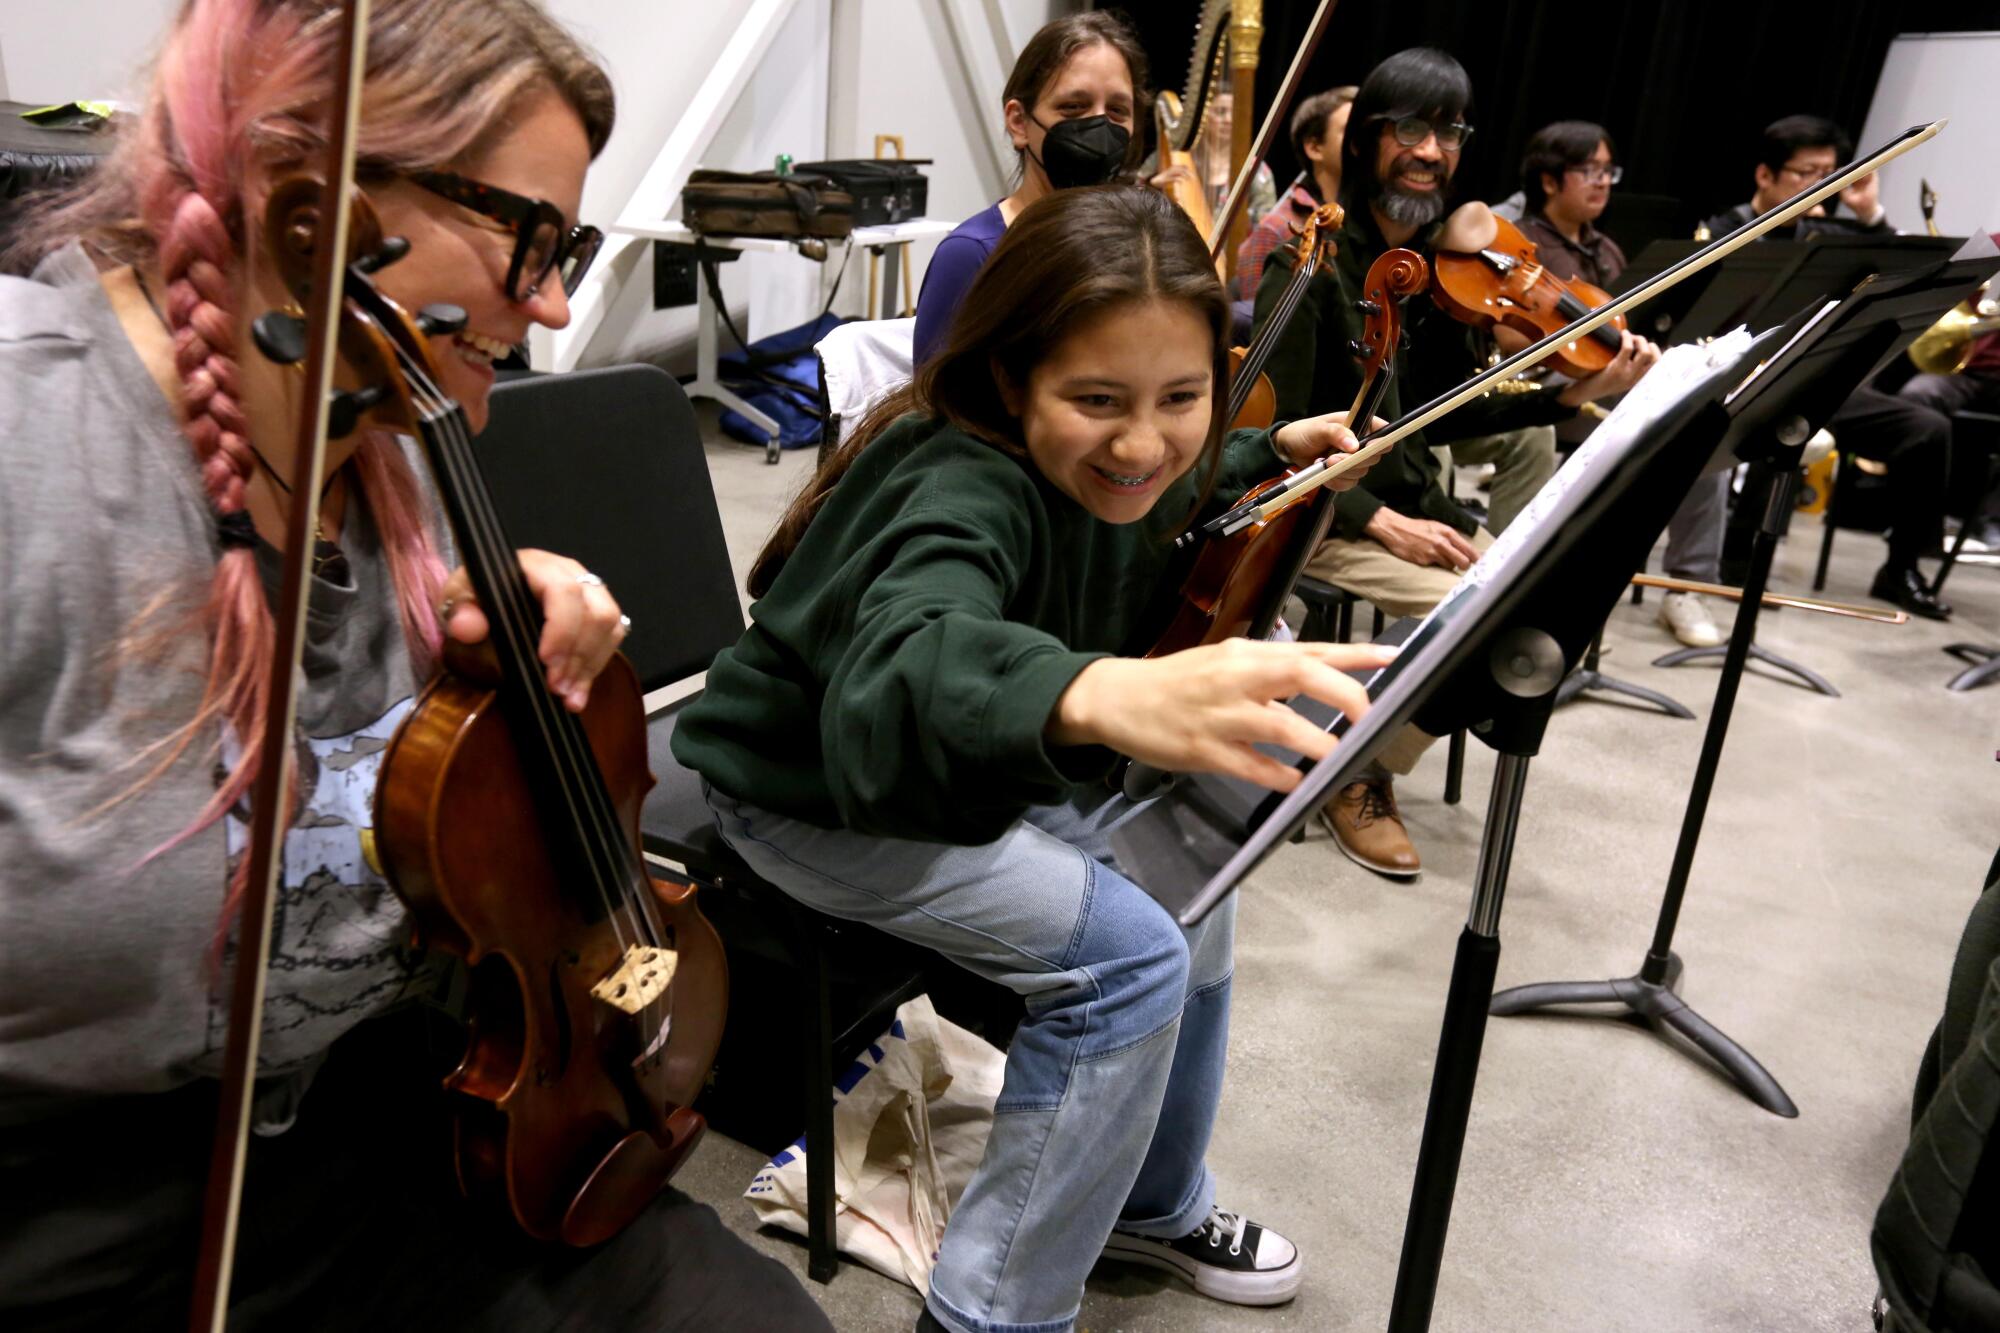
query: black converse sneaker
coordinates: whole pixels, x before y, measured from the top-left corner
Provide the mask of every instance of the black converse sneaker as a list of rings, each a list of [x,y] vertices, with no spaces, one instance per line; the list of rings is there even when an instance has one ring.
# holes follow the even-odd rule
[[[1225,1302],[1254,1306],[1282,1304],[1295,1296],[1302,1279],[1302,1264],[1296,1247],[1282,1235],[1234,1213],[1213,1207],[1205,1224],[1189,1235],[1171,1241],[1113,1231],[1103,1251],[1107,1257],[1178,1273],[1200,1293]]]

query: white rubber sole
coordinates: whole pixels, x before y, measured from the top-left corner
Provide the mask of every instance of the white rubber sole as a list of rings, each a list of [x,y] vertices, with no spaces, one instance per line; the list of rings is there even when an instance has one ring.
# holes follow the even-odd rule
[[[1238,1272],[1213,1268],[1140,1238],[1114,1233],[1105,1244],[1104,1255],[1113,1259],[1175,1274],[1190,1283],[1198,1293],[1227,1303],[1245,1306],[1268,1306],[1286,1303],[1294,1298],[1302,1282],[1303,1267],[1299,1253],[1283,1268],[1253,1272]]]

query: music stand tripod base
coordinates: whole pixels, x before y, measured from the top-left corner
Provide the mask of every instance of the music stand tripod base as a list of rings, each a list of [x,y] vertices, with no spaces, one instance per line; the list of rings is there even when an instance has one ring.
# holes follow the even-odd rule
[[[1563,680],[1556,693],[1554,704],[1558,708],[1587,693],[1604,693],[1630,697],[1657,708],[1673,718],[1692,720],[1695,716],[1693,712],[1673,698],[1657,691],[1609,676],[1598,670],[1602,631],[1593,640],[1583,662]]]
[[[1794,676],[1804,686],[1829,697],[1840,698],[1840,692],[1822,676],[1808,668],[1752,642],[1748,648],[1748,657]],[[1693,661],[1724,656],[1728,650],[1727,645],[1709,647],[1687,648],[1665,654],[1652,663],[1657,667],[1673,667]]]
[[[1539,983],[1511,988],[1493,997],[1488,1013],[1510,1017],[1556,1005],[1621,1005],[1617,1018],[1639,1023],[1663,1036],[1669,1032],[1681,1036],[1721,1068],[1746,1096],[1771,1113],[1791,1119],[1799,1114],[1796,1105],[1754,1057],[1686,1005],[1675,992],[1683,968],[1671,946],[1745,663],[1755,652],[1756,621],[1784,519],[1789,513],[1797,481],[1796,469],[1785,471],[1766,461],[1751,464],[1744,499],[1761,494],[1764,514],[1754,537],[1742,604],[1726,649],[1692,649],[1667,656],[1684,660],[1696,654],[1723,653],[1724,660],[1652,942],[1637,975],[1609,980]]]
[[[1970,664],[1947,683],[1947,690],[1959,692],[1968,691],[1989,683],[2000,674],[2000,648],[1970,643],[1959,643],[1946,646],[1945,652]]]
[[[1676,993],[1684,967],[1678,955],[1669,951],[1661,981],[1649,981],[1644,974],[1610,980],[1538,983],[1514,987],[1495,995],[1488,1010],[1492,1016],[1511,1016],[1576,1005],[1617,1005],[1624,1011],[1614,1016],[1664,1035],[1669,1031],[1687,1041],[1717,1065],[1743,1093],[1772,1114],[1796,1119],[1799,1109],[1773,1077],[1754,1057],[1684,1003]]]

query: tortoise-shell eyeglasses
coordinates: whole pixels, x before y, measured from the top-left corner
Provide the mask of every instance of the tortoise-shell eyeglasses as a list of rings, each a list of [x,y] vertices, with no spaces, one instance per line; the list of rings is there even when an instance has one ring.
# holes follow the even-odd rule
[[[594,226],[569,224],[561,210],[547,200],[532,199],[449,171],[412,172],[408,179],[424,189],[509,227],[516,237],[506,280],[506,291],[511,301],[522,302],[533,297],[552,272],[558,273],[565,294],[573,294],[602,244],[602,233]]]

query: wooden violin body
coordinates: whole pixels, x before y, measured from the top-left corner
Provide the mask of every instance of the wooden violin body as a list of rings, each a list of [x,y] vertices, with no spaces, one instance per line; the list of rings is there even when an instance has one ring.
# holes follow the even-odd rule
[[[1288,592],[1324,535],[1331,518],[1332,495],[1317,491],[1233,533],[1206,541],[1185,578],[1176,614],[1148,656],[1154,657],[1234,637],[1264,637],[1277,615],[1276,601]],[[1356,401],[1357,433],[1366,433],[1366,418],[1380,401],[1400,337],[1401,303],[1424,288],[1429,274],[1423,258],[1412,251],[1396,248],[1375,259],[1364,279],[1363,388]],[[1247,507],[1279,489],[1290,476],[1291,470],[1252,487],[1237,503]],[[1260,388],[1232,385],[1231,407],[1237,411],[1233,424],[1241,428],[1249,412],[1238,397],[1253,401]],[[1271,394],[1271,414],[1258,424],[1268,426],[1275,417],[1275,395]],[[1260,391],[1271,393],[1266,378]]]
[[[1542,265],[1536,247],[1508,220],[1494,216],[1497,233],[1490,244],[1473,252],[1438,251],[1433,259],[1433,293],[1437,304],[1454,318],[1483,327],[1503,324],[1535,342],[1556,332],[1612,300],[1608,293],[1587,283],[1559,279]],[[1604,369],[1619,352],[1626,321],[1623,315],[1551,353],[1550,360],[1566,375],[1579,380]]]
[[[594,682],[584,713],[571,715],[546,687],[539,652],[543,613],[485,487],[463,410],[437,386],[429,339],[464,327],[465,311],[438,304],[411,318],[375,286],[370,275],[406,255],[408,244],[386,240],[371,210],[357,197],[353,227],[358,259],[344,267],[340,343],[345,382],[330,412],[349,429],[361,420],[417,434],[490,632],[477,650],[447,640],[443,671],[425,688],[386,749],[374,796],[374,859],[411,911],[414,944],[463,957],[468,968],[467,1049],[445,1086],[456,1095],[456,1172],[468,1197],[505,1206],[529,1235],[583,1247],[609,1240],[651,1202],[701,1136],[705,1124],[691,1108],[719,1046],[727,1000],[726,964],[719,938],[696,906],[694,886],[654,880],[640,850],[639,809],[650,786],[642,695],[630,663],[615,655]],[[265,222],[267,247],[295,295],[303,288],[321,219],[313,183],[300,178],[274,188]],[[290,355],[285,314],[273,311],[252,324],[259,346],[279,361]]]
[[[375,813],[376,848],[412,914],[415,944],[461,956],[469,966],[471,1020],[464,1057],[444,1085],[457,1096],[455,1139],[458,1178],[468,1197],[505,1206],[530,1235],[584,1247],[610,1238],[653,1199],[703,1133],[704,1121],[689,1106],[705,1080],[721,1038],[728,973],[720,939],[696,907],[694,886],[652,880],[650,886],[674,959],[667,1023],[650,1051],[633,1016],[593,995],[592,988],[621,967],[629,942],[565,869],[572,852],[548,839],[520,749],[504,716],[495,667],[458,648],[448,668],[425,689],[384,754]],[[581,721],[620,821],[637,850],[640,806],[653,781],[647,765],[642,697],[633,670],[621,655],[597,678]]]

